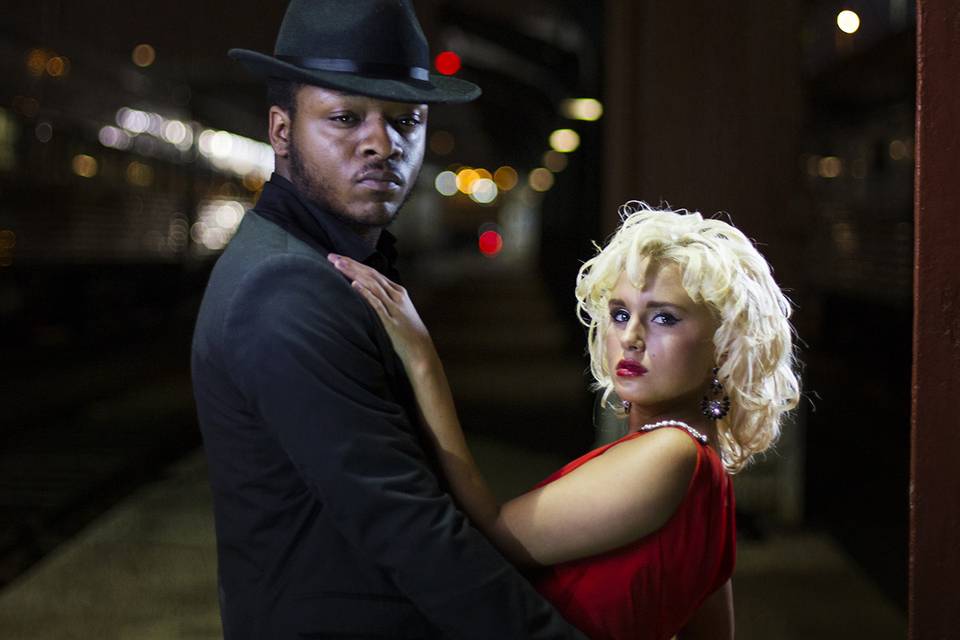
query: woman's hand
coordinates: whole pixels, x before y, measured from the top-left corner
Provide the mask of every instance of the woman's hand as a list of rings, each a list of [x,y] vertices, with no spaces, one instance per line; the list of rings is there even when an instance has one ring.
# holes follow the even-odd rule
[[[378,315],[390,338],[395,350],[408,369],[436,356],[435,350],[429,333],[412,302],[405,288],[395,283],[374,269],[344,256],[330,253],[327,258],[336,268],[351,280],[351,284],[362,296]]]

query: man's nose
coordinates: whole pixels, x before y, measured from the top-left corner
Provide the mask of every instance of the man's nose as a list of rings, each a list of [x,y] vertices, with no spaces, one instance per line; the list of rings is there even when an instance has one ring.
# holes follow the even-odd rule
[[[364,157],[377,158],[388,158],[400,155],[402,150],[400,135],[384,117],[374,117],[364,124],[361,145],[361,152]]]

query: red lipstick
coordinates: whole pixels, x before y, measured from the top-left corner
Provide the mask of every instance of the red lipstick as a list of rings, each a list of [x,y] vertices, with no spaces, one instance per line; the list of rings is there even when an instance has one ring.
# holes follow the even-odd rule
[[[616,371],[616,375],[620,377],[640,377],[647,373],[647,369],[637,362],[629,360],[622,360],[617,364]]]

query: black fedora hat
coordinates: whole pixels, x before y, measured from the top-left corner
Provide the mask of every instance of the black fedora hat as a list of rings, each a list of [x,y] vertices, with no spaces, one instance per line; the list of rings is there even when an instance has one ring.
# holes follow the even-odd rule
[[[227,54],[261,77],[277,77],[391,101],[417,103],[463,103],[474,99],[482,93],[478,85],[459,79],[431,73],[428,44],[409,0],[291,0],[279,31],[273,56],[245,49],[231,49]]]

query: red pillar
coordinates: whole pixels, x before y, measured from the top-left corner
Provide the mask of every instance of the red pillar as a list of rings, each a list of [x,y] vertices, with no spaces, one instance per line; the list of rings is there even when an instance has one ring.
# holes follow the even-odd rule
[[[960,150],[960,102],[957,98],[957,80],[960,76],[960,5],[954,0],[918,0],[917,98],[915,210],[914,347],[912,405],[912,445],[910,503],[911,517],[910,540],[909,627],[911,640],[936,640],[956,637],[960,630],[960,607],[956,606],[960,587],[960,451],[960,264],[960,184],[958,157]]]

